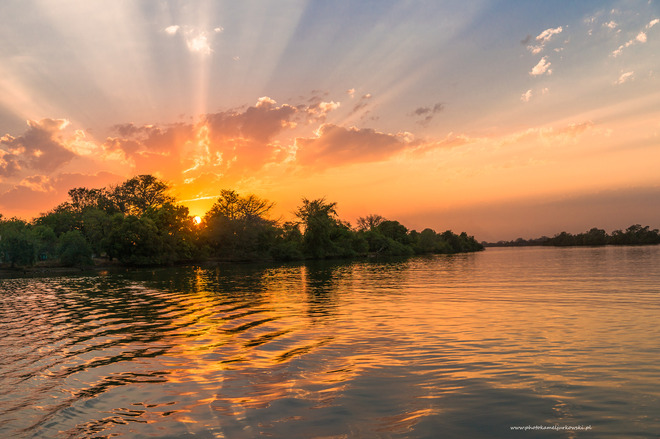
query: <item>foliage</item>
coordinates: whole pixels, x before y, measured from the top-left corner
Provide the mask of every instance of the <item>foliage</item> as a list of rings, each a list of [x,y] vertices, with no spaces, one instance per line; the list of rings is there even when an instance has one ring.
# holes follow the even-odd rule
[[[277,233],[275,222],[266,217],[274,204],[253,195],[241,196],[233,190],[222,190],[221,194],[204,218],[203,223],[204,230],[203,235],[215,256],[226,259],[237,259],[242,260],[261,259],[268,255],[269,251],[276,239]]]
[[[180,205],[170,193],[168,184],[151,175],[139,175],[115,186],[91,189],[82,187],[70,189],[68,200],[29,223],[17,219],[5,220],[0,216],[0,255],[2,262],[14,265],[31,265],[38,259],[58,258],[63,265],[84,265],[92,263],[92,256],[116,259],[126,265],[164,265],[197,260],[210,256],[224,260],[293,260],[355,257],[369,254],[403,256],[425,253],[450,253],[480,250],[482,246],[464,233],[456,235],[449,231],[439,234],[429,228],[420,232],[410,231],[401,223],[373,214],[358,219],[356,229],[339,219],[336,204],[323,198],[312,200],[304,198],[294,213],[297,221],[280,222],[269,217],[274,204],[255,195],[244,195],[224,188],[199,225],[195,223],[187,208]],[[646,232],[642,229],[629,231],[641,236]]]
[[[364,217],[359,217],[356,222],[357,224],[357,229],[360,231],[372,231],[382,223],[386,219],[380,215],[375,214],[371,214]]]
[[[610,236],[604,230],[595,228],[581,234],[573,235],[564,231],[545,241],[544,245],[559,246],[591,246],[614,245],[647,245],[660,244],[660,232],[656,229],[652,229],[648,226],[643,226],[637,224],[629,226],[625,231],[619,230],[614,230]]]
[[[81,266],[92,265],[92,247],[83,234],[83,233],[77,230],[72,230],[61,235],[58,240],[57,253],[62,264],[66,266]]]
[[[0,253],[3,262],[7,262],[13,267],[20,265],[32,265],[36,260],[36,249],[34,236],[31,232],[31,227],[27,222],[15,218],[0,223]]]
[[[656,229],[652,229],[648,226],[643,226],[637,224],[629,226],[625,231],[619,230],[614,230],[610,236],[604,229],[593,228],[588,231],[574,235],[565,231],[557,234],[551,238],[544,236],[539,238],[526,240],[520,237],[514,241],[500,241],[496,243],[485,243],[486,246],[491,247],[528,246],[538,245],[557,246],[593,246],[616,245],[651,245],[660,244],[660,232]]]

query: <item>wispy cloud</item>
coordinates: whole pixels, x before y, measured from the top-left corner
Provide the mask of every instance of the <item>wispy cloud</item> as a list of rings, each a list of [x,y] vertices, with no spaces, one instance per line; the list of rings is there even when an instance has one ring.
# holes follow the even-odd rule
[[[165,32],[170,35],[174,35],[179,31],[180,27],[181,26],[176,25],[172,25],[165,28]]]
[[[616,57],[621,55],[623,50],[635,44],[642,44],[647,42],[648,40],[647,32],[643,31],[645,30],[647,31],[652,28],[657,24],[660,23],[660,19],[657,18],[650,21],[644,28],[644,30],[638,32],[636,36],[620,46],[612,52],[612,56]]]
[[[425,126],[429,124],[436,114],[444,110],[444,103],[436,103],[431,106],[419,107],[413,111],[412,115],[416,117],[423,117],[422,119],[417,121],[420,124]]]
[[[372,95],[369,93],[362,95],[359,100],[353,107],[351,114],[354,114],[359,112],[366,108],[369,104],[369,102],[372,98]]]
[[[634,79],[634,73],[633,71],[629,71],[621,74],[615,83],[617,85],[619,85],[630,81]]]
[[[562,26],[558,26],[560,27],[546,29],[537,36],[534,40],[536,44],[532,44],[527,46],[528,50],[535,54],[541,53],[544,49],[547,43],[556,35],[560,34],[563,30]],[[524,44],[528,44],[531,40],[531,36],[522,41]]]
[[[207,35],[204,33],[200,33],[193,35],[191,34],[186,37],[186,44],[188,48],[191,52],[198,53],[202,55],[210,55],[212,51]]]
[[[187,48],[190,52],[205,56],[212,54],[212,49],[209,34],[207,31],[189,26],[170,25],[163,30],[169,35],[173,36],[178,34],[182,36]],[[217,27],[212,31],[215,33],[221,33],[224,29],[221,27]]]
[[[549,74],[548,75],[552,74],[551,63],[547,61],[547,57],[543,57],[532,69],[529,74],[532,76],[537,76],[545,74]]]
[[[529,102],[532,96],[532,90],[530,89],[521,95],[521,101],[525,102]]]

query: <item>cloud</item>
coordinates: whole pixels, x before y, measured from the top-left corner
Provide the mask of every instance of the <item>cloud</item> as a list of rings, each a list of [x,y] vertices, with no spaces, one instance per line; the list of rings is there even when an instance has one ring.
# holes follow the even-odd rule
[[[65,146],[65,140],[61,133],[70,123],[64,119],[43,119],[39,121],[28,120],[28,128],[22,136],[16,137],[6,135],[0,138],[0,150],[4,151],[0,159],[0,168],[5,176],[12,175],[20,169],[25,168],[49,172],[54,171],[74,158],[77,155]]]
[[[575,142],[579,136],[596,128],[593,121],[586,121],[578,123],[572,123],[564,126],[556,127],[536,127],[517,132],[498,138],[491,139],[498,145],[502,146],[514,144],[521,142],[536,142],[541,141],[549,145],[557,146],[563,144]]]
[[[4,177],[8,177],[12,176],[17,175],[21,168],[18,156],[5,151],[0,148],[0,176]],[[3,137],[0,141],[0,142],[6,137]]]
[[[642,44],[647,42],[648,38],[647,33],[641,30],[636,36],[625,43],[621,45],[615,50],[612,52],[612,56],[616,57],[621,55],[623,50],[635,44]],[[660,19],[652,19],[645,27],[645,29],[648,30],[655,26],[656,24],[660,23]]]
[[[451,131],[444,139],[422,142],[411,142],[410,152],[415,155],[422,154],[429,151],[439,149],[449,149],[474,143],[483,140],[479,138],[472,138],[462,134],[456,135]]]
[[[423,119],[419,120],[418,119],[418,123],[424,126],[427,126],[436,114],[444,110],[444,103],[437,103],[432,106],[423,107],[419,107],[413,111],[412,115],[419,117],[423,116]]]
[[[341,106],[341,102],[328,101],[330,102],[322,101],[311,103],[306,109],[307,114],[310,115],[312,120],[324,121],[329,113],[337,109]]]
[[[207,31],[188,26],[182,27],[178,25],[170,25],[164,31],[169,35],[175,35],[179,34],[182,35],[187,48],[190,52],[199,54],[205,56],[212,54],[212,50]],[[219,33],[223,32],[223,27],[216,27],[212,32]]]
[[[530,89],[521,95],[521,99],[523,102],[527,102],[531,99],[532,95],[532,90]]]
[[[245,111],[232,111],[220,112],[206,115],[203,122],[209,127],[211,140],[222,141],[233,138],[249,139],[266,143],[283,130],[290,127],[289,123],[298,112],[296,108],[286,104],[277,106],[275,101],[267,97],[261,97],[255,106],[248,107]]]
[[[338,107],[340,103],[320,101],[308,106],[303,104],[299,109],[290,105],[278,105],[275,100],[263,95],[253,106],[207,114],[195,122],[164,125],[146,125],[138,126],[130,123],[113,126],[113,131],[118,135],[107,138],[103,144],[106,154],[121,156],[136,173],[158,173],[169,180],[192,182],[207,174],[233,181],[250,176],[268,164],[285,162],[290,153],[291,145],[281,145],[277,139],[282,132],[295,128],[297,120],[313,121]]]
[[[176,25],[172,25],[166,28],[165,27],[165,32],[170,35],[174,35],[179,31],[180,27],[181,26]]]
[[[198,53],[202,55],[209,55],[212,51],[209,43],[208,38],[205,33],[200,33],[195,35],[190,35],[186,37],[186,44],[188,48],[191,52]]]
[[[615,85],[619,85],[632,80],[634,79],[634,74],[633,70],[628,72],[622,73],[615,83]]]
[[[353,98],[355,93],[355,89],[353,88],[349,89],[345,92],[351,97],[349,98]]]
[[[405,134],[397,135],[381,133],[372,129],[346,128],[331,124],[323,124],[317,132],[316,138],[300,138],[295,139],[296,151],[296,161],[302,166],[321,169],[347,164],[381,161],[402,150],[410,144]]]
[[[368,106],[370,99],[371,101],[372,95],[369,93],[365,94],[364,94],[354,106],[350,114],[352,115],[362,110]]]
[[[533,40],[539,44],[535,45],[528,45],[527,47],[533,54],[537,54],[542,52],[548,42],[556,35],[562,32],[563,28],[560,26],[556,28],[551,28],[547,29],[542,32]],[[531,36],[528,35],[522,42],[523,44],[527,45],[531,40]]]
[[[603,26],[609,28],[609,29],[613,29],[617,28],[618,24],[614,21],[612,20],[606,23],[603,23]]]
[[[536,40],[543,44],[547,43],[553,36],[558,34],[562,32],[563,28],[560,26],[556,28],[550,28],[545,30],[540,34],[536,37]]]
[[[529,74],[533,76],[538,76],[547,73],[549,76],[552,72],[552,69],[550,69],[551,63],[547,61],[547,57],[543,57],[532,69]]]
[[[52,181],[50,177],[43,175],[36,175],[27,177],[20,182],[18,186],[24,186],[34,191],[41,192],[49,192],[53,190]]]

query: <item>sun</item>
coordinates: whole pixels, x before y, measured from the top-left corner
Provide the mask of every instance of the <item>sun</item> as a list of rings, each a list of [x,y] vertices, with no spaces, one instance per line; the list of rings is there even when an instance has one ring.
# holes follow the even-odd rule
[[[195,225],[199,225],[200,224],[202,220],[200,216],[194,216],[193,219],[193,221]]]

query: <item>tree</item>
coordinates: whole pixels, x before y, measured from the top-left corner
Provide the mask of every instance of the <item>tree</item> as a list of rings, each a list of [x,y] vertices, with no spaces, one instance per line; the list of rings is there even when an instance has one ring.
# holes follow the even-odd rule
[[[205,216],[203,221],[204,235],[216,255],[228,259],[262,259],[270,257],[270,249],[275,243],[277,235],[275,221],[268,219],[267,215],[275,204],[251,194],[243,197],[233,190],[222,190],[220,196]]]
[[[198,254],[195,244],[196,238],[196,229],[192,218],[187,207],[168,202],[157,208],[149,208],[142,217],[151,219],[154,223],[157,229],[163,244],[163,250],[169,262],[195,259]]]
[[[605,230],[596,228],[592,228],[587,232],[583,234],[579,235],[581,243],[584,245],[595,246],[606,245],[608,241],[608,236]]]
[[[0,253],[4,262],[9,262],[12,268],[18,265],[32,265],[36,259],[36,251],[34,239],[30,232],[30,225],[22,220],[12,218],[12,219],[0,222]]]
[[[107,196],[104,189],[89,189],[82,187],[70,189],[68,192],[69,201],[65,203],[73,212],[82,212],[88,209],[97,209],[104,204],[103,199]]]
[[[205,216],[210,217],[224,217],[231,220],[244,219],[252,217],[265,218],[275,204],[251,194],[246,196],[240,196],[236,191],[223,189],[220,196]]]
[[[168,194],[169,188],[168,184],[151,175],[138,175],[111,189],[107,193],[107,198],[113,209],[121,212],[125,214],[138,216],[146,212],[147,208],[154,208],[159,207],[167,203],[176,203],[174,197]]]
[[[435,231],[429,228],[426,228],[419,234],[416,245],[415,249],[417,253],[434,253],[440,251],[440,245],[439,241],[438,236]]]
[[[388,220],[386,221],[382,221],[376,228],[382,235],[395,241],[405,245],[409,245],[410,241],[408,238],[408,229],[397,221],[392,221]]]
[[[130,215],[125,217],[117,216],[113,218],[113,227],[109,237],[109,250],[111,255],[118,258],[121,262],[127,265],[155,265],[169,262],[169,256],[163,252],[163,242],[152,219]]]
[[[271,256],[277,260],[286,260],[286,261],[303,259],[304,257],[302,250],[303,236],[298,225],[293,222],[285,222],[277,229],[278,233],[274,243],[270,250]]]
[[[92,265],[92,248],[81,232],[77,230],[73,230],[65,233],[60,236],[58,246],[58,255],[63,265],[70,266],[81,266]]]
[[[374,214],[370,214],[365,217],[359,217],[357,220],[357,229],[361,231],[370,231],[375,229],[383,222],[387,220],[380,215]]]
[[[324,198],[313,200],[302,198],[302,205],[295,211],[295,215],[300,219],[304,229],[303,240],[303,249],[306,255],[316,258],[323,258],[336,255],[337,251],[336,247],[332,241],[331,236],[334,228],[338,226],[338,221],[336,209],[336,203],[327,203]]]
[[[57,237],[53,230],[50,227],[42,225],[36,225],[31,227],[30,232],[32,236],[35,247],[36,258],[39,260],[45,260],[56,256],[57,244]]]

